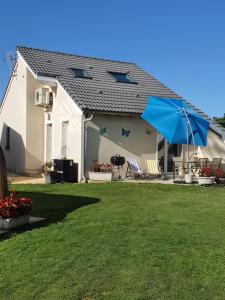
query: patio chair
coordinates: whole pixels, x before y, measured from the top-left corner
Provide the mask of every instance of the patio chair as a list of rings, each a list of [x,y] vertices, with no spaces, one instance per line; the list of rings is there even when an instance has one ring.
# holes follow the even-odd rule
[[[206,167],[208,163],[208,158],[199,158],[199,164],[200,168]]]
[[[131,175],[133,179],[141,178],[146,179],[148,176],[146,172],[141,169],[140,164],[137,158],[135,157],[130,157],[128,158],[127,159],[127,164],[128,166],[126,176]]]
[[[156,176],[161,176],[162,174],[159,169],[159,167],[158,160],[147,160],[148,171],[149,175],[152,175],[158,177]]]
[[[214,168],[215,169],[219,168],[221,166],[222,158],[213,158],[213,161],[207,164],[210,166]]]

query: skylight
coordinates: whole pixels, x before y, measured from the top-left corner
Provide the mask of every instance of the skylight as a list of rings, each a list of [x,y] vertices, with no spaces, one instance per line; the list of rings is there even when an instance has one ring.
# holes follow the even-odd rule
[[[114,78],[117,82],[128,83],[137,84],[137,82],[128,75],[128,73],[113,72],[109,71],[109,74],[114,77]]]
[[[92,79],[92,78],[89,73],[85,70],[83,69],[71,68],[72,71],[75,77],[82,78]]]

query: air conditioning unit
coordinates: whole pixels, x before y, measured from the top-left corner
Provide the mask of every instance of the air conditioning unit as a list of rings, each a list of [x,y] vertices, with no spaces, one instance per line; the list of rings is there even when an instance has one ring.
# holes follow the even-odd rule
[[[35,91],[35,103],[33,103],[37,106],[41,106],[44,107],[51,106],[53,102],[54,95],[52,91],[48,88],[40,88]]]

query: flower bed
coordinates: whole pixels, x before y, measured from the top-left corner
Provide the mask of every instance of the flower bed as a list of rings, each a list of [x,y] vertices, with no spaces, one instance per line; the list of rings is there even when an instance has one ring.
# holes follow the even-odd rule
[[[100,172],[93,172],[89,171],[89,179],[92,181],[111,181],[112,179],[112,173]]]
[[[8,196],[3,199],[0,200],[0,228],[5,229],[7,229],[23,225],[29,222],[29,218],[30,212],[32,208],[32,200],[29,198],[23,197],[19,197],[19,195],[14,191],[13,190]]]
[[[93,181],[111,181],[112,179],[112,165],[108,163],[100,163],[96,160],[94,160],[92,164],[91,169],[89,172],[89,179]]]
[[[209,166],[205,167],[204,167],[199,170],[199,174],[198,181],[199,185],[210,185],[214,184],[215,181],[218,182],[220,181],[220,178],[224,178],[225,176],[224,171],[220,168],[218,168],[214,169],[213,167]]]

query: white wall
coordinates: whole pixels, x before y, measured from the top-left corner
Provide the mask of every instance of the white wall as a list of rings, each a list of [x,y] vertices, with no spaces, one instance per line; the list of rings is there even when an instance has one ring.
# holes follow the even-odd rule
[[[82,162],[83,153],[82,149],[83,145],[83,131],[82,127],[83,121],[83,113],[63,89],[60,85],[53,89],[56,95],[53,106],[51,110],[51,121],[47,120],[47,112],[44,112],[44,107],[38,107],[34,105],[35,89],[44,85],[38,81],[27,67],[22,58],[18,55],[18,65],[16,71],[16,76],[12,78],[1,109],[0,118],[1,146],[2,145],[6,159],[8,169],[20,172],[33,173],[40,172],[41,165],[45,159],[45,128],[47,123],[52,123],[52,137],[53,141],[52,148],[52,158],[61,158],[61,144],[62,122],[69,121],[68,138],[68,153],[67,158],[72,159],[79,164],[78,175],[80,181],[82,175],[83,161]],[[5,150],[5,126],[11,127],[11,146],[10,150]]]
[[[27,71],[27,83],[26,87],[27,91],[26,120],[27,120],[26,125],[26,149],[25,172],[28,173],[33,173],[40,172],[41,165],[44,160],[44,110],[42,107],[38,107],[34,105],[35,93],[35,89],[41,87],[41,85],[34,77],[28,69]]]
[[[109,162],[112,155],[119,154],[126,157],[137,157],[144,168],[146,168],[145,164],[147,159],[156,159],[157,139],[156,131],[144,121],[138,117],[120,116],[96,114],[90,122],[88,122],[87,137],[87,147],[86,172],[90,169],[93,160],[98,160],[101,162]],[[131,130],[128,137],[122,136],[122,127],[126,130]],[[100,129],[106,128],[106,132],[102,136],[100,133]],[[146,133],[146,129],[150,130],[150,135]]]
[[[26,92],[26,84],[27,68],[19,56],[17,63],[15,71],[15,76],[12,77],[7,90],[1,107],[0,114],[0,123],[1,141],[1,145],[3,149],[7,164],[7,168],[13,170],[20,172],[24,172],[26,163],[25,160],[26,134]],[[5,150],[5,127],[8,126],[11,128],[10,139],[10,150]]]
[[[52,151],[52,158],[62,158],[62,123],[66,121],[70,122],[69,123],[68,128],[68,136],[67,159],[73,159],[78,165],[78,179],[80,182],[82,175],[83,162],[82,160],[83,154],[82,150],[83,144],[83,131],[82,127],[83,113],[74,102],[68,95],[59,84],[56,91],[56,97],[53,102],[53,107],[51,113],[51,120],[47,120],[47,116],[48,112],[46,112],[46,123],[52,123],[52,140],[53,144]]]
[[[212,160],[214,158],[222,158],[222,162],[225,163],[225,143],[223,139],[212,131],[210,129],[208,133],[208,138],[207,143],[208,141],[208,146],[199,148],[199,156],[202,157],[206,157],[210,159],[208,160]]]
[[[225,164],[225,142],[221,137],[211,130],[209,130],[207,140],[207,147],[194,147],[193,145],[189,145],[189,155],[190,155],[194,152],[198,152],[198,154],[193,156],[195,156],[199,158],[207,158],[211,161],[215,158],[222,158],[222,163]],[[184,159],[187,160],[187,145],[183,145],[183,151]]]

